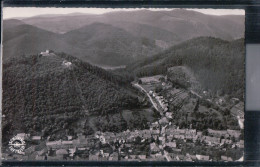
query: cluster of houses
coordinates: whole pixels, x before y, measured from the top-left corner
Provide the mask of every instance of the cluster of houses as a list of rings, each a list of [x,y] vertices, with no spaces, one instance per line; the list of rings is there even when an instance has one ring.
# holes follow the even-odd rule
[[[166,97],[162,96],[159,95],[151,90],[149,91],[149,95],[153,97],[159,105],[163,112],[164,113],[168,111],[169,109],[169,105],[172,105],[176,107],[180,106],[189,95],[190,94],[186,92],[181,89],[174,89],[170,91],[170,92]]]
[[[177,107],[183,104],[186,98],[190,96],[201,99],[204,98],[195,92],[191,90],[188,92],[182,89],[176,89],[174,88],[169,90],[165,96],[160,96],[152,90],[147,90],[149,91],[149,95],[156,99],[156,101],[159,105],[156,106],[163,106],[164,108],[162,116],[159,120],[155,122],[150,125],[150,130],[160,129],[159,144],[153,143],[150,144],[151,155],[149,156],[154,156],[158,158],[163,157],[169,160],[188,160],[186,161],[193,160],[209,160],[209,156],[203,155],[194,155],[184,156],[180,155],[176,156],[176,153],[177,152],[181,152],[181,147],[179,148],[176,144],[176,140],[181,140],[185,142],[189,142],[194,143],[198,141],[206,146],[220,148],[223,150],[227,149],[223,145],[227,144],[232,146],[232,148],[238,147],[239,148],[244,148],[244,141],[239,139],[241,134],[240,131],[234,130],[226,130],[220,131],[216,130],[208,129],[208,133],[203,135],[203,133],[194,129],[179,129],[175,127],[170,129],[171,123],[169,120],[173,118],[172,112],[168,112],[168,105],[172,105]],[[170,147],[175,151],[175,153],[168,153],[169,156],[163,155],[160,150],[166,146]],[[221,156],[221,160],[226,161],[232,161],[232,157]],[[158,84],[158,82],[146,82],[142,84]],[[204,96],[207,97],[208,92],[204,91]],[[163,87],[166,87],[167,84],[163,83],[162,84]],[[237,112],[237,108],[233,110]],[[174,154],[171,158],[170,154]],[[211,103],[213,101],[207,100]],[[220,103],[222,104],[222,100]],[[241,113],[241,117],[243,116]]]
[[[240,140],[240,138],[241,132],[236,130],[216,130],[208,129],[208,131],[207,129],[208,135],[203,135],[202,132],[198,131],[195,130],[197,129],[166,129],[166,131],[167,139],[170,140],[175,139],[190,140],[194,142],[198,141],[203,142],[208,145],[211,146],[221,146],[224,144],[233,144],[233,146],[238,146],[236,147],[244,148],[244,140]],[[237,142],[231,140],[233,137]]]
[[[164,112],[168,111],[168,101],[166,99],[165,100],[163,96],[156,96],[155,98],[160,105]]]
[[[163,96],[160,96],[156,93],[151,90],[149,92],[150,96],[154,97],[156,100],[158,104],[159,102],[159,105],[162,109],[163,113],[164,112],[168,111],[168,101],[166,99],[165,100]]]
[[[146,130],[124,131],[119,133],[105,132],[101,132],[97,131],[94,135],[86,136],[80,133],[75,140],[72,136],[67,136],[67,140],[48,141],[49,137],[46,142],[40,142],[42,140],[41,136],[30,136],[29,134],[21,133],[16,135],[27,140],[32,140],[39,141],[39,145],[34,145],[30,146],[24,150],[24,155],[15,155],[16,159],[31,160],[79,160],[102,161],[115,161],[119,160],[130,161],[166,161],[164,160],[173,161],[197,161],[195,160],[204,161],[202,160],[208,161],[210,156],[202,155],[189,155],[191,154],[183,155],[181,153],[181,147],[177,145],[177,140],[182,140],[185,142],[195,142],[198,140],[210,146],[220,146],[224,144],[232,144],[232,148],[235,146],[242,148],[244,147],[244,140],[238,140],[240,136],[240,132],[235,130],[228,130],[224,131],[208,129],[207,132],[207,137],[195,129],[180,129],[173,125],[171,126],[162,126],[158,121],[151,124],[150,129]],[[149,154],[142,152],[138,153],[132,149],[136,146],[132,143],[136,141],[137,137],[141,137],[141,143],[145,143],[148,141],[150,153]],[[105,149],[93,150],[99,142],[103,145],[108,145],[113,149]],[[222,156],[221,159],[225,161],[230,161],[233,160],[229,157]],[[174,152],[168,152],[164,150],[167,147],[171,148]],[[235,137],[238,142],[234,142],[230,138]],[[116,143],[118,143],[118,147],[116,147]],[[156,139],[160,142],[155,142]]]

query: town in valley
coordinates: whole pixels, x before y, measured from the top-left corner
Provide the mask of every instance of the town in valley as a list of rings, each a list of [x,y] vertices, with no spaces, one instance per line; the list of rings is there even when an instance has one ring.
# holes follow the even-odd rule
[[[144,9],[140,8],[123,9],[117,8],[46,8],[19,8],[22,12],[14,12],[15,7],[5,7],[3,15],[2,98],[2,161],[146,161],[194,161],[235,162],[244,160],[244,139],[245,47],[244,43],[245,21],[244,10],[223,9],[219,10],[148,8]],[[25,12],[31,15],[23,16]]]
[[[154,122],[148,122],[148,129],[130,131],[129,129],[119,133],[97,131],[91,135],[86,135],[79,133],[75,136],[65,136],[61,139],[57,140],[51,140],[49,135],[46,139],[41,136],[33,136],[27,133],[18,133],[17,135],[26,141],[27,146],[22,154],[14,154],[12,158],[18,160],[78,160],[101,161],[221,161],[239,161],[243,160],[244,139],[243,134],[244,116],[243,112],[244,104],[239,99],[235,98],[226,99],[225,97],[210,97],[209,92],[203,90],[200,95],[191,89],[187,89],[174,85],[166,76],[160,75],[144,77],[132,82],[132,86],[139,90],[151,104],[154,111],[157,112],[158,119]],[[205,130],[201,130],[195,129],[193,124],[187,120],[187,115],[196,112],[216,112],[221,111],[229,110],[231,115],[235,118],[239,127],[238,129],[214,130],[209,128]],[[190,109],[186,116],[183,125],[176,125],[176,119],[175,113],[187,110],[186,106]],[[10,155],[3,153],[3,159],[10,159]],[[52,56],[53,53],[46,52],[41,53],[45,56]],[[69,67],[72,63],[63,61],[63,65]]]

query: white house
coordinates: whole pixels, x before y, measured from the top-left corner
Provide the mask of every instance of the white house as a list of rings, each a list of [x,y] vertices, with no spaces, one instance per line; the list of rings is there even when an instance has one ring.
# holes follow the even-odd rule
[[[209,156],[201,155],[197,155],[196,153],[196,158],[199,160],[205,161],[209,161]]]
[[[39,53],[43,56],[50,56],[50,52],[51,51],[47,50],[44,52]]]

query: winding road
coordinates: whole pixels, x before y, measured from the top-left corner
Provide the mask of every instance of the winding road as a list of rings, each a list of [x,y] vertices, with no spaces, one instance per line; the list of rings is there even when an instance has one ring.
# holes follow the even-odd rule
[[[156,102],[154,102],[154,101],[147,91],[140,85],[137,83],[133,83],[133,87],[134,86],[140,89],[146,93],[146,94],[149,98],[149,99],[151,102],[153,106],[156,110],[160,112],[160,111],[157,106]]]
[[[149,99],[153,105],[154,108],[159,112],[160,112],[161,116],[164,116],[163,112],[158,108],[157,104],[150,95],[142,86],[137,83],[132,83],[133,86],[136,87],[142,91],[146,93],[146,94],[149,98]],[[161,147],[160,149],[163,154],[163,155],[167,161],[171,161],[172,159],[169,155],[169,153],[163,148],[165,147]],[[163,132],[160,130],[160,132],[159,137],[163,137],[165,141],[165,135],[161,133]],[[160,127],[162,126],[161,124]]]

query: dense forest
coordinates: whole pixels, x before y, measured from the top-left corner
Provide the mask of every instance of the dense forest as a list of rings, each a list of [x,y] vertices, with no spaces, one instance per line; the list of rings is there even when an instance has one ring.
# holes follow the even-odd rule
[[[41,131],[45,136],[49,134],[53,134],[63,129],[67,129],[78,128],[70,125],[80,120],[79,119],[93,115],[104,115],[117,113],[123,109],[130,109],[134,107],[138,108],[139,104],[138,94],[130,87],[129,81],[121,75],[116,75],[99,68],[83,62],[76,58],[61,53],[50,56],[44,56],[36,55],[24,56],[8,61],[3,64],[3,115],[5,115],[3,122],[3,140],[8,139],[12,135],[18,132],[28,132],[32,134],[37,134]],[[63,65],[66,62],[71,62],[70,66]]]
[[[244,50],[243,39],[236,40],[230,42],[219,39],[207,37],[201,37],[190,40],[179,45],[174,46],[165,51],[150,58],[139,61],[132,64],[125,69],[107,70],[91,65],[65,53],[56,53],[51,56],[29,55],[18,56],[3,63],[3,116],[4,114],[3,125],[4,141],[14,134],[21,131],[28,132],[32,134],[42,134],[46,136],[50,134],[59,134],[60,129],[67,129],[65,133],[73,134],[78,129],[85,131],[92,132],[91,126],[102,131],[107,131],[111,130],[120,131],[119,127],[134,129],[132,127],[146,127],[143,123],[148,121],[135,117],[131,123],[126,123],[121,114],[124,109],[131,109],[135,110],[144,107],[143,96],[135,89],[131,86],[131,82],[138,77],[160,74],[168,74],[170,68],[177,66],[188,67],[196,77],[202,86],[203,90],[210,90],[214,93],[222,93],[243,99],[244,83]],[[195,127],[201,127],[209,123],[202,120],[206,113],[198,113],[190,117],[196,117],[195,121],[189,118],[188,121]],[[221,117],[211,124],[211,128],[215,129],[232,128],[228,126],[234,123],[225,125],[221,123]],[[95,123],[88,122],[87,118],[95,115],[102,117],[102,120],[106,119],[103,124],[94,117]],[[118,119],[115,124],[108,119]],[[177,123],[181,126],[185,124],[183,121]],[[225,117],[225,119],[234,122],[234,120]],[[69,65],[64,65],[67,63],[72,63]],[[134,125],[138,122],[140,125]]]
[[[174,46],[161,53],[156,55],[151,58],[136,62],[127,67],[129,70],[133,70],[137,76],[141,77],[167,73],[168,68],[175,66],[186,66],[190,68],[196,76],[202,86],[206,90],[210,90],[214,93],[220,92],[221,93],[226,92],[224,93],[238,98],[243,99],[244,83],[244,39],[240,39],[229,42],[217,38],[207,37],[199,37]]]

